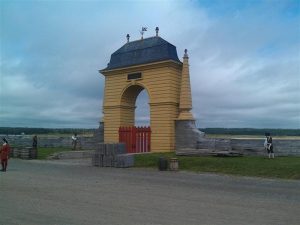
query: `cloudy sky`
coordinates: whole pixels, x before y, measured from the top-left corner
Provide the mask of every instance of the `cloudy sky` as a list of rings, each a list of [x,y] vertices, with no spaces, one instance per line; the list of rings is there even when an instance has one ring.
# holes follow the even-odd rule
[[[274,128],[300,128],[300,0],[294,0],[197,0],[157,0],[139,1],[95,0],[91,1],[69,0],[62,1],[50,0],[0,0],[0,7],[0,54],[0,126],[55,127],[59,128],[68,127],[96,128],[101,117],[104,77],[97,71],[106,67],[112,53],[126,43],[126,33],[130,34],[132,40],[140,39],[139,31],[143,25],[149,28],[144,37],[155,36],[155,26],[160,27],[160,36],[177,47],[178,57],[182,59],[184,48],[188,49],[193,102],[193,112],[199,127],[227,127]],[[148,96],[142,92],[137,101],[137,110],[136,121],[140,124],[149,122]]]

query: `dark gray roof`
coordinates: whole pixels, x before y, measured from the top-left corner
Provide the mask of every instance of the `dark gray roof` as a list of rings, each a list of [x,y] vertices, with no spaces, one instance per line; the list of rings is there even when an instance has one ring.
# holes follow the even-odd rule
[[[142,40],[139,40],[127,43],[111,55],[110,61],[108,65],[104,70],[108,70],[125,67],[142,64],[162,61],[169,60],[173,60],[181,63],[177,55],[176,47],[163,39],[159,37],[149,37],[151,38],[146,38]]]

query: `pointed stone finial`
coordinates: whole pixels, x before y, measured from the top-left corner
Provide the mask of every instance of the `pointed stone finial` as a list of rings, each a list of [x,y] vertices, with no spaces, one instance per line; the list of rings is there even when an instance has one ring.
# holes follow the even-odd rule
[[[127,39],[127,43],[129,43],[130,35],[128,33],[126,37]]]
[[[184,58],[188,58],[188,56],[187,52],[188,52],[186,48],[184,51]]]
[[[142,30],[140,32],[141,36],[141,40],[143,40],[143,35],[146,30],[147,32],[147,27],[142,27]]]
[[[155,32],[156,30],[156,37],[158,37],[159,27],[156,27]]]

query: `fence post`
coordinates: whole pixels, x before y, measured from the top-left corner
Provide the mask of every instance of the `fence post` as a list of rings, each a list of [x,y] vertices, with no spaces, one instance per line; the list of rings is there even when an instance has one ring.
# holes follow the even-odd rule
[[[136,151],[136,135],[137,131],[136,127],[132,126],[134,127],[131,127],[132,133],[131,131],[132,139],[132,152],[135,153]]]
[[[147,142],[148,145],[147,152],[150,152],[151,148],[151,129],[149,126],[147,130],[148,131],[147,134],[148,139]]]

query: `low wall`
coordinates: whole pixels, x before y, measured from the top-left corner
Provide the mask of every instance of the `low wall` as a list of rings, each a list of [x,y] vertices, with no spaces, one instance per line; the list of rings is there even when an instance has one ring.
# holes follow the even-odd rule
[[[43,136],[39,137],[38,135],[38,147],[72,147],[72,142],[71,137],[48,136]],[[11,146],[19,146],[28,147],[32,146],[32,140],[33,136],[31,135],[8,135],[4,137],[8,140],[8,141]],[[78,149],[82,149],[91,150],[95,149],[95,143],[101,142],[102,141],[94,137],[81,137],[79,136],[78,146],[77,144]]]
[[[266,150],[264,149],[263,142],[264,144],[264,139],[231,139],[231,147],[233,151],[237,151],[242,153],[245,155],[266,155]],[[277,139],[273,139],[273,148],[275,155],[280,156],[300,156],[300,140],[295,140]]]
[[[222,151],[234,151],[239,152],[245,155],[265,155],[266,151],[263,146],[264,139],[223,139],[203,138],[201,143],[195,143],[193,149],[203,149],[215,151],[217,150]],[[273,142],[275,155],[280,156],[300,156],[300,140],[279,139],[273,138]],[[71,137],[46,136],[44,137],[38,137],[38,147],[72,147],[71,143],[72,143]],[[13,146],[28,147],[32,146],[32,135],[9,135],[5,136],[10,144]],[[97,143],[101,143],[100,139],[96,137],[79,137],[81,145],[78,145],[78,149],[87,150],[95,150]]]
[[[213,155],[219,152],[223,154],[227,152],[230,153],[235,153],[243,155],[262,156],[266,156],[267,152],[264,148],[264,139],[231,139],[209,138],[202,138],[194,144],[194,147],[186,148],[176,149],[176,154],[181,155]],[[276,156],[300,156],[300,140],[289,139],[273,139],[273,149]]]

